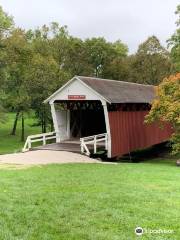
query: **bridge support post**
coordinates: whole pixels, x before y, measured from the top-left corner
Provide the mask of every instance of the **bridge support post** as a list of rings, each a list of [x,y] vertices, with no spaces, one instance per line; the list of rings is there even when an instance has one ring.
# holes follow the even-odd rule
[[[53,121],[54,127],[56,134],[56,142],[59,143],[60,141],[59,129],[58,124],[56,112],[55,106],[53,101],[52,103],[50,103],[51,108],[51,112]]]

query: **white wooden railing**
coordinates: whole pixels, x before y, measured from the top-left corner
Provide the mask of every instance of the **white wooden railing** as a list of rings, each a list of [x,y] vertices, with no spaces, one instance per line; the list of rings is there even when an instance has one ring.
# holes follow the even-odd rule
[[[107,133],[102,133],[104,134],[100,134],[86,137],[82,138],[80,138],[81,149],[81,153],[85,154],[89,156],[90,154],[90,150],[89,150],[87,145],[93,145],[93,151],[95,155],[97,153],[97,149],[98,143],[103,142],[104,142],[105,150],[109,149],[108,148],[108,137]]]
[[[32,143],[37,142],[41,142],[42,140],[43,145],[46,145],[46,141],[52,139],[56,139],[57,137],[57,136],[56,132],[48,132],[50,133],[45,133],[33,135],[28,136],[24,146],[22,150],[22,152],[25,152],[29,150],[30,148],[31,150],[32,144]]]

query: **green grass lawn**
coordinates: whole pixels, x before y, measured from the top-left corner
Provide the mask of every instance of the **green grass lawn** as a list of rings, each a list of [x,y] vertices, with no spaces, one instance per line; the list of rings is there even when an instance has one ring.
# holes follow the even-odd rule
[[[53,165],[16,170],[12,169],[0,169],[0,184],[1,188],[0,195],[0,239],[6,240],[13,240],[18,239],[27,240],[54,240],[121,240],[144,239],[180,239],[180,168],[176,167],[174,160],[156,160],[139,163],[121,163],[117,165],[81,164]],[[148,229],[158,229],[173,230],[173,234],[145,234],[141,237],[136,237],[134,230],[138,226]]]
[[[119,163],[118,165],[84,164],[51,165],[40,167],[42,166],[21,169],[0,165],[0,240],[92,240],[121,240],[144,239],[159,239],[163,240],[170,239],[180,239],[180,168],[176,167],[175,163],[175,159],[167,155],[164,158],[152,159],[138,163]],[[14,114],[8,114],[8,119],[5,124],[0,124],[0,154],[10,152],[19,151],[23,145],[20,141],[20,123],[18,123],[18,131],[15,137],[8,135],[14,119]],[[153,234],[147,233],[140,237],[135,236],[134,229],[138,226],[148,230],[172,230],[173,234]],[[40,133],[39,127],[31,127],[35,120],[30,117],[26,122],[26,135]],[[138,157],[143,160],[141,153]],[[146,155],[149,156],[148,150]]]
[[[17,130],[16,136],[11,136],[10,133],[12,128],[15,115],[14,113],[8,113],[7,116],[7,120],[4,124],[0,123],[0,154],[15,152],[21,151],[22,147],[23,147],[24,143],[20,141],[21,131],[21,123],[22,122],[18,121]],[[41,131],[40,127],[32,127],[33,124],[36,123],[36,119],[32,117],[28,116],[25,120],[25,132],[26,136],[33,134],[37,134],[42,132]]]

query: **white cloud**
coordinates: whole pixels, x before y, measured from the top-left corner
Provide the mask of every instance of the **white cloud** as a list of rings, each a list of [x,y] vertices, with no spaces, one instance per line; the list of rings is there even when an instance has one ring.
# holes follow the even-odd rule
[[[70,34],[84,38],[96,36],[103,36],[110,41],[114,41],[120,39],[128,45],[131,52],[134,52],[137,48],[139,43],[143,41],[149,36],[154,34],[161,40],[164,45],[175,29],[175,22],[176,18],[174,13],[179,1],[177,0],[128,0],[75,0],[77,1],[69,0],[33,0],[29,1],[21,0],[0,0],[0,4],[9,14],[13,15],[16,25],[25,28],[34,28],[53,21],[57,21],[63,25],[68,25],[68,27]]]

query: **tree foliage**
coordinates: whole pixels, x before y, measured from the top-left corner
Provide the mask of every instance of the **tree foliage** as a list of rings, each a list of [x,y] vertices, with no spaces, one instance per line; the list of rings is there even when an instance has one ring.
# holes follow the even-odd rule
[[[157,97],[154,101],[152,105],[152,108],[149,114],[146,119],[146,122],[151,122],[155,121],[168,122],[172,124],[174,131],[174,133],[172,137],[173,147],[173,153],[177,153],[180,152],[180,73],[179,73],[175,75],[171,75],[170,77],[164,79],[162,83],[157,87]]]
[[[7,76],[6,68],[6,64],[4,59],[6,55],[6,49],[4,45],[4,40],[7,35],[8,35],[12,28],[14,23],[13,22],[13,18],[9,16],[6,12],[5,13],[0,5],[0,87],[1,85],[0,92],[0,122],[3,122],[5,119],[5,111],[3,107],[3,102],[1,96],[4,95],[5,80]]]
[[[0,37],[2,38],[4,34],[9,32],[9,31],[12,27],[14,23],[13,22],[13,18],[7,14],[7,13],[3,11],[2,7],[0,5]]]
[[[28,93],[26,86],[25,77],[29,68],[29,64],[32,57],[32,53],[31,48],[27,41],[25,31],[17,28],[12,31],[10,36],[7,37],[4,41],[4,45],[6,49],[6,54],[4,59],[6,63],[6,68],[7,77],[5,82],[5,86],[4,90],[7,96],[6,105],[10,110],[15,112],[19,115],[24,118],[24,114],[23,113],[28,111],[31,105],[31,99]],[[15,118],[14,126],[13,127],[14,131],[10,131],[14,136],[17,122]],[[22,140],[25,138],[22,134]],[[24,129],[21,130],[24,132]],[[24,121],[24,119],[21,120]]]
[[[168,41],[169,45],[171,48],[171,56],[174,63],[177,71],[180,71],[180,4],[179,6],[178,4],[177,9],[175,13],[177,14],[178,18],[177,22],[176,20],[177,29],[176,31]]]
[[[97,77],[107,77],[107,75],[112,75],[108,72],[108,68],[111,63],[116,59],[116,60],[121,58],[127,56],[128,50],[127,46],[124,44],[119,40],[114,43],[107,42],[104,38],[91,38],[93,39],[88,39],[85,41],[86,55],[87,53],[88,62],[92,67],[93,71],[91,75],[95,75]]]
[[[110,42],[101,37],[88,38],[84,40],[70,35],[66,26],[62,26],[55,22],[48,25],[44,25],[33,30],[29,29],[28,31],[15,27],[12,17],[5,13],[0,6],[0,87],[0,95],[3,95],[3,99],[0,98],[0,122],[4,115],[4,109],[15,112],[16,116],[12,127],[11,134],[15,134],[17,122],[21,117],[22,127],[24,126],[24,113],[33,110],[39,123],[42,127],[42,132],[46,131],[48,127],[52,126],[52,121],[49,107],[43,104],[44,100],[67,81],[75,75],[79,75],[99,77],[124,81],[128,81],[146,84],[150,84],[157,85],[166,76],[170,75],[174,70],[173,62],[178,70],[179,62],[179,42],[179,30],[173,35],[169,43],[172,47],[171,54],[161,45],[159,40],[154,36],[150,37],[140,45],[137,52],[132,55],[128,55],[128,46],[119,40],[114,42]],[[22,129],[22,140],[24,137],[24,129]],[[180,6],[177,10],[178,17],[180,10]],[[179,29],[180,22],[178,19],[177,25]]]
[[[150,36],[146,41],[139,45],[139,47],[137,53],[133,56],[131,56],[130,63],[131,72],[130,73],[130,77],[131,81],[139,82],[139,83],[155,85],[159,84],[162,80],[165,77],[171,74],[173,68],[169,54],[169,52],[162,46],[161,45],[159,40],[154,36]]]
[[[6,118],[5,117],[5,111],[3,107],[2,108],[2,103],[0,106],[0,123],[6,122],[5,121]]]

